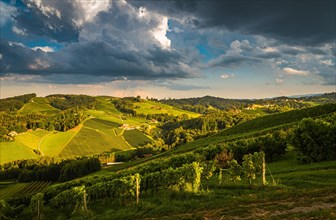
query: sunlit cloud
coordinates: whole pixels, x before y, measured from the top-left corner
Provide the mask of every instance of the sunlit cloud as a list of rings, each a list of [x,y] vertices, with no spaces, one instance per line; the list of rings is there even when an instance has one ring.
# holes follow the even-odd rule
[[[308,71],[298,70],[293,68],[287,67],[286,67],[282,69],[286,75],[297,76],[307,76],[311,73]]]

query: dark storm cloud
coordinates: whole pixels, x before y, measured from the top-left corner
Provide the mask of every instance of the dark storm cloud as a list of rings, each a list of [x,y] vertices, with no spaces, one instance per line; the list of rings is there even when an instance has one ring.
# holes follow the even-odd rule
[[[76,5],[70,1],[42,1],[44,8],[32,1],[24,0],[25,8],[19,9],[17,14],[14,18],[16,22],[16,26],[21,29],[26,30],[28,34],[33,34],[38,36],[42,36],[53,39],[59,42],[73,42],[78,40],[79,33],[79,29],[75,23],[75,21],[79,16],[76,9]]]
[[[48,54],[39,49],[35,51],[31,49],[16,43],[7,41],[2,39],[0,43],[0,52],[2,55],[1,62],[1,70],[0,74],[3,75],[10,73],[30,74],[35,73],[43,74],[47,73],[49,68],[52,66],[52,62],[48,56]]]
[[[61,51],[52,53],[46,53],[39,49],[35,51],[29,48],[6,41],[1,41],[1,48],[0,53],[3,54],[1,65],[1,75],[12,73],[35,75],[48,76],[47,80],[57,83],[89,83],[103,81],[116,80],[121,76],[131,79],[149,80],[150,79],[167,79],[196,77],[191,71],[180,66],[179,61],[182,55],[173,51],[163,51],[158,48],[147,52],[130,53],[126,50],[122,50],[115,45],[110,44],[106,42],[89,42],[73,44]],[[68,74],[72,77],[65,77],[64,74]],[[88,76],[96,76],[95,80]],[[60,75],[59,79],[56,75]],[[78,75],[79,77],[73,76]]]
[[[315,45],[333,41],[335,38],[335,10],[336,4],[334,0],[284,1],[276,0],[264,1],[250,0],[252,1],[239,0],[215,1],[204,1],[185,1],[184,7],[178,8],[182,1],[160,1],[160,4],[155,1],[129,1],[133,4],[140,5],[163,12],[180,17],[183,12],[188,12],[184,15],[190,17],[186,20],[193,24],[198,28],[211,28],[215,27],[219,28],[224,27],[233,31],[238,31],[245,34],[255,34],[273,38],[289,44],[307,45],[311,44]]]

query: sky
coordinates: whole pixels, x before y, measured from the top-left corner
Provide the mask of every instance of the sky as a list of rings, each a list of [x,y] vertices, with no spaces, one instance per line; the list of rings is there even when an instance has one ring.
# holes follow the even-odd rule
[[[207,95],[228,98],[257,98],[336,92],[335,52],[336,30],[336,0],[270,0],[266,1],[216,0],[155,0],[0,0],[0,25],[1,29],[0,60],[1,98],[36,92],[38,96],[58,93],[67,94],[107,95],[120,97],[131,96],[162,98],[177,98],[200,97]]]

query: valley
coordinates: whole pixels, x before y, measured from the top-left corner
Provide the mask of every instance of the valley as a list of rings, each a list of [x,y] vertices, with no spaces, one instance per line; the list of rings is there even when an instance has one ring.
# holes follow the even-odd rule
[[[3,202],[2,215],[10,217],[19,212],[19,219],[31,218],[34,214],[27,208],[36,199],[44,202],[43,215],[50,218],[139,219],[213,219],[230,218],[259,219],[304,218],[309,215],[318,218],[333,218],[335,202],[332,195],[335,190],[336,172],[336,151],[331,147],[334,139],[336,110],[335,97],[328,94],[314,97],[292,98],[275,98],[268,100],[229,100],[211,97],[187,100],[154,100],[137,97],[116,98],[104,96],[62,95],[58,94],[45,97],[32,96],[17,109],[12,109],[12,103],[22,97],[0,100],[7,108],[1,114],[2,141],[1,146],[0,198]],[[262,180],[262,171],[266,180]],[[111,202],[115,208],[109,208]],[[266,166],[261,164],[266,160]]]

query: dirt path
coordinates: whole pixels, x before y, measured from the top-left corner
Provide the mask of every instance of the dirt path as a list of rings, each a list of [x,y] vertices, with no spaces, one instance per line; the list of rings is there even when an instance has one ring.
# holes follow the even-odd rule
[[[42,137],[38,144],[37,148],[38,150],[41,154],[41,156],[44,156],[44,153],[41,149],[41,145],[45,137],[49,136],[52,134],[50,133]]]
[[[162,216],[158,218],[146,218],[149,219],[196,219],[213,220],[236,219],[243,219],[247,220],[254,219],[261,219],[280,218],[289,219],[291,214],[301,213],[305,214],[320,210],[329,210],[334,213],[336,219],[336,193],[331,193],[333,194],[311,197],[304,197],[292,199],[280,200],[272,202],[259,202],[248,204],[223,207],[224,208],[213,209],[202,211],[166,216]]]

